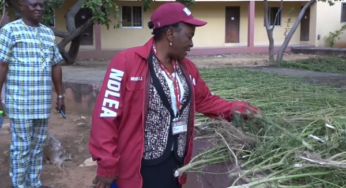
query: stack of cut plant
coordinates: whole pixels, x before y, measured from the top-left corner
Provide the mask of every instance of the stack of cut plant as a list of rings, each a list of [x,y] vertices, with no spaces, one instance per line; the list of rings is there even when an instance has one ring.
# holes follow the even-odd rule
[[[213,143],[211,147],[203,151],[193,158],[190,163],[176,171],[174,175],[178,176],[187,172],[194,172],[199,171],[203,173],[203,169],[208,166],[214,164],[228,162],[235,166],[229,173],[232,188],[261,187],[285,187],[289,188],[300,187],[326,187],[330,188],[337,187],[343,187],[346,183],[346,134],[345,119],[346,107],[335,107],[333,108],[323,109],[307,112],[297,115],[278,118],[265,118],[252,117],[251,120],[241,120],[237,115],[232,123],[214,120],[207,120],[200,122],[196,128],[199,135],[196,139],[207,139]]]

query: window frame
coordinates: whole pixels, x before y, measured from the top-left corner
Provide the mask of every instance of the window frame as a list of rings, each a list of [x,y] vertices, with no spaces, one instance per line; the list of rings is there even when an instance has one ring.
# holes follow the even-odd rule
[[[281,27],[282,25],[282,12],[283,12],[281,9],[278,19],[279,17],[279,24],[277,25],[273,25],[270,23],[271,19],[270,15],[271,16],[272,7],[273,8],[277,8],[279,11],[280,7],[272,6],[270,7],[268,7],[268,12],[269,26],[271,27],[275,26],[273,27]],[[265,19],[264,21],[264,27],[265,25]],[[274,18],[275,20],[275,17]]]
[[[341,5],[341,9],[340,22],[342,23],[346,23],[346,12],[345,10],[344,12],[344,7],[345,5],[345,9],[346,11],[346,3],[344,2],[342,2]],[[344,18],[345,17],[343,21],[343,13],[344,14],[345,14]]]
[[[139,5],[123,5],[121,6],[120,17],[120,24],[121,28],[126,29],[142,29],[143,27],[144,18],[143,17],[143,6]],[[133,11],[133,7],[141,7],[141,21],[142,25],[140,26],[133,26]],[[123,26],[123,7],[131,7],[131,24],[132,26]]]

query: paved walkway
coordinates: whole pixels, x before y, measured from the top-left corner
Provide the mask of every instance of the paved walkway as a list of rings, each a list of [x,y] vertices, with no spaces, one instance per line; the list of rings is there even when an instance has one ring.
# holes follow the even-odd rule
[[[306,78],[310,83],[317,84],[325,84],[336,85],[346,87],[346,74],[330,73],[319,72],[302,70],[290,69],[285,68],[269,67],[256,67],[254,68],[248,68],[248,70],[255,70],[264,72],[269,73],[282,75],[294,77]]]
[[[346,74],[325,73],[321,72],[308,71],[283,68],[269,67],[256,67],[252,68],[247,68],[245,69],[259,71],[276,74],[289,76],[296,77],[307,78],[309,82],[313,83],[328,84],[334,84],[339,85],[346,86]],[[89,84],[98,84],[102,83],[106,70],[105,66],[94,67],[82,66],[63,66],[63,78],[64,82],[76,83]]]

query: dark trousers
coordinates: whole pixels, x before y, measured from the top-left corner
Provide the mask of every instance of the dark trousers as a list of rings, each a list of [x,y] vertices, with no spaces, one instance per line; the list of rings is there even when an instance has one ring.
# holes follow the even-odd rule
[[[179,163],[174,156],[173,152],[166,160],[161,163],[157,165],[151,166],[142,165],[141,169],[141,173],[143,180],[143,188],[181,188],[182,186],[178,183],[178,179],[174,177],[174,173],[176,169],[180,167]]]

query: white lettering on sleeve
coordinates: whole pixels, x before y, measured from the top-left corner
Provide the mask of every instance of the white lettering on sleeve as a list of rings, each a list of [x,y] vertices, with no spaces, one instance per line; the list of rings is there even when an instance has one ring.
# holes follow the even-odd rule
[[[194,79],[190,74],[190,79],[192,82],[195,87],[196,85],[195,77]]]
[[[102,107],[102,112],[100,116],[103,117],[116,117],[117,115],[117,113],[113,111],[106,108],[107,107]]]
[[[109,96],[120,97],[120,93],[113,92],[109,90],[106,90],[105,94],[105,98],[108,98]]]
[[[103,102],[103,105],[104,107],[108,105],[109,108],[113,108],[118,109],[119,105],[119,102],[117,101],[105,98]]]
[[[107,90],[106,88],[104,99],[102,103],[102,107],[100,117],[117,117],[117,111],[119,107],[119,101],[115,99],[111,99],[110,97],[115,97],[120,98],[120,93],[121,83],[124,73],[125,72],[115,69],[111,69],[111,73],[110,74],[109,79],[107,82]]]

